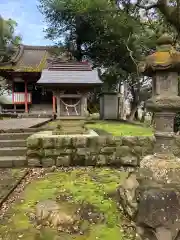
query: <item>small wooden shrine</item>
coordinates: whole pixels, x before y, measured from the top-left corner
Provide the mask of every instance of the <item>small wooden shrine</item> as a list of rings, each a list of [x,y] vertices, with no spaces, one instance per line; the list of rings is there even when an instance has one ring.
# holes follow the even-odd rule
[[[76,62],[69,53],[63,53],[59,56],[53,56],[51,49],[51,47],[39,46],[34,46],[20,45],[17,49],[9,62],[0,62],[0,76],[5,77],[12,88],[12,100],[10,104],[13,106],[13,111],[15,112],[21,109],[27,114],[31,114],[35,113],[40,114],[46,112],[64,118],[72,116],[75,117],[85,117],[87,110],[87,94],[95,87],[102,84],[101,80],[99,79],[97,70],[93,70],[91,66],[88,62]]]

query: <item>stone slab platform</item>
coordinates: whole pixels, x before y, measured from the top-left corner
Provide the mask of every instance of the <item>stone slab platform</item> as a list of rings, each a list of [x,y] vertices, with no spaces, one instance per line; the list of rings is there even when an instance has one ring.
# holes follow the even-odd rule
[[[25,129],[29,128],[36,127],[40,126],[41,124],[49,122],[52,119],[48,118],[21,118],[19,119],[15,118],[17,119],[12,119],[0,120],[0,130],[17,129]]]

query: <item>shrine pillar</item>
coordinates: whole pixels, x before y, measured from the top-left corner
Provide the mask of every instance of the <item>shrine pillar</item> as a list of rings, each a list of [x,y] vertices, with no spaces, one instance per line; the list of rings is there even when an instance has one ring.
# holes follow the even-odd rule
[[[27,84],[27,80],[26,79],[24,80],[25,86],[25,113],[28,113],[28,95]]]
[[[54,92],[53,90],[52,103],[53,115],[57,114],[56,113],[56,97]]]
[[[14,87],[15,89],[14,85],[14,81],[12,78],[12,101],[14,108],[14,113],[16,113],[16,108],[15,99],[14,92],[15,91]]]
[[[82,117],[86,116],[87,110],[87,94],[83,94],[81,98],[81,115]]]
[[[60,117],[60,91],[58,90],[56,90],[56,97],[57,111],[57,117]]]

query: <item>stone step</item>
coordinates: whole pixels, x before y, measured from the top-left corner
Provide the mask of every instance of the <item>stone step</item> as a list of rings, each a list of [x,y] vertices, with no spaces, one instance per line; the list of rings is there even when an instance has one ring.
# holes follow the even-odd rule
[[[69,126],[67,127],[72,126],[82,126],[86,123],[85,122],[84,120],[65,120],[63,121],[62,119],[61,121],[57,121],[57,123],[61,126]]]
[[[70,134],[68,135],[77,134],[86,134],[86,130],[84,129],[74,129],[76,128],[72,129],[70,128],[68,129],[55,130],[54,129],[53,134],[58,135],[63,135]]]
[[[25,156],[27,151],[27,148],[25,147],[3,147],[5,148],[0,148],[0,156]]]
[[[41,130],[38,128],[27,128],[25,129],[8,129],[4,130],[0,129],[0,133],[27,133],[32,134],[36,132],[39,132]]]
[[[21,167],[25,167],[27,164],[26,156],[0,156],[0,168],[5,168],[18,167],[16,168]]]
[[[17,140],[22,139],[20,140],[24,139],[23,140],[27,139],[31,134],[32,136],[32,133],[1,133],[0,136],[0,140]]]
[[[8,139],[10,140],[0,140],[0,148],[15,147],[26,147],[26,140],[14,140]]]

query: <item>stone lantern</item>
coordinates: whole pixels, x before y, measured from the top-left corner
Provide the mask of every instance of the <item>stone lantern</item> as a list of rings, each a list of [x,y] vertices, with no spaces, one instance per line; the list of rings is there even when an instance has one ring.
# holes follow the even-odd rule
[[[178,52],[172,47],[173,41],[169,35],[165,34],[158,39],[157,44],[157,51],[151,55],[147,57],[144,62],[140,66],[140,70],[143,74],[143,75],[152,77],[153,82],[152,85],[152,98],[147,101],[147,109],[154,113],[155,117],[155,125],[154,127],[156,140],[155,149],[154,148],[155,153],[166,154],[166,155],[171,153],[173,141],[174,141],[174,120],[176,112],[180,110],[180,98],[178,95],[178,75],[180,71],[180,52]]]
[[[157,40],[157,51],[146,58],[144,62],[140,66],[140,71],[146,76],[152,77],[153,81],[152,85],[153,89],[152,98],[147,101],[147,106],[150,111],[154,112],[155,116],[155,137],[156,139],[154,153],[153,155],[146,156],[141,160],[139,169],[136,173],[131,173],[125,181],[119,188],[119,195],[124,207],[124,209],[135,223],[138,235],[140,236],[142,240],[171,240],[180,239],[180,159],[173,155],[173,144],[175,140],[174,132],[173,131],[174,119],[176,112],[180,110],[180,98],[178,95],[178,74],[180,71],[180,53],[175,50],[172,45],[174,43],[169,35],[165,34]]]

